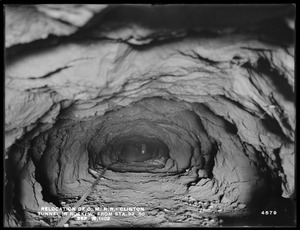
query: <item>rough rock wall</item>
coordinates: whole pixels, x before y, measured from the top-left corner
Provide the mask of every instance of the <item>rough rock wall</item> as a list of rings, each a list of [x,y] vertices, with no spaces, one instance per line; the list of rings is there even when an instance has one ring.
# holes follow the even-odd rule
[[[109,165],[105,178],[90,197],[93,202],[114,205],[144,206],[148,208],[149,217],[139,221],[116,219],[113,225],[128,224],[132,225],[191,226],[219,224],[218,219],[211,221],[199,221],[199,208],[205,209],[205,203],[199,206],[199,202],[213,202],[218,208],[218,215],[229,215],[231,207],[257,207],[258,203],[271,196],[294,198],[295,123],[294,80],[294,7],[290,5],[248,6],[196,5],[192,6],[112,5],[12,5],[5,8],[5,35],[6,57],[5,88],[5,141],[7,212],[6,225],[34,226],[39,225],[51,226],[49,222],[36,215],[41,206],[59,206],[63,200],[79,197],[92,185],[98,172]],[[142,153],[144,158],[133,154],[129,143],[144,142]],[[198,205],[191,205],[190,200],[195,201]],[[134,161],[135,156],[144,160]],[[243,212],[237,208],[237,215]]]

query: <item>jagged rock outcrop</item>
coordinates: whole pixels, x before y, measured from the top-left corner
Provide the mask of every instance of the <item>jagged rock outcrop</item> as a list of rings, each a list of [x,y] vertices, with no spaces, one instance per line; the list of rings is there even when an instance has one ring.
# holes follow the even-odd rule
[[[261,208],[258,204],[270,197],[294,198],[295,186],[295,140],[294,33],[294,5],[249,6],[197,5],[191,6],[113,5],[51,5],[11,6],[7,5],[5,11],[6,24],[5,33],[7,55],[5,77],[5,141],[7,210],[6,225],[52,226],[48,219],[36,214],[42,206],[60,206],[62,202],[72,203],[90,187],[101,170],[109,167],[103,178],[84,205],[139,206],[147,207],[147,216],[140,219],[116,218],[111,222],[100,222],[98,226],[118,226],[123,225],[146,226],[209,226],[220,225],[219,216],[248,215],[252,210]],[[132,146],[139,143],[143,143],[136,154]]]

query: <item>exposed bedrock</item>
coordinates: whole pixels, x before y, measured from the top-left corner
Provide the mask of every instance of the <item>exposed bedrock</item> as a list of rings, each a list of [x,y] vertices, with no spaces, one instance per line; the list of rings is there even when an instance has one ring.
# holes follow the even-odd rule
[[[146,207],[147,216],[142,219],[115,219],[111,222],[102,222],[99,226],[119,225],[140,226],[212,226],[220,224],[217,216],[247,215],[270,199],[295,199],[295,143],[294,30],[294,5],[246,6],[199,5],[195,6],[107,5],[12,5],[5,8],[6,20],[5,43],[7,52],[5,79],[5,155],[6,226],[51,226],[52,222],[37,215],[41,207],[59,207],[63,204],[77,200],[89,189],[103,170],[107,170],[88,198],[87,205]],[[218,20],[211,15],[219,15]],[[209,213],[209,217],[200,213]]]

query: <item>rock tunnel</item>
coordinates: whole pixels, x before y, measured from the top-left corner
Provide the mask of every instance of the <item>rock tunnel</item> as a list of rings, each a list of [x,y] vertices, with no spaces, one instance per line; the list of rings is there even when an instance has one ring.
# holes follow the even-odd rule
[[[4,227],[55,227],[62,223],[65,208],[75,207],[79,203],[91,212],[68,214],[62,226],[111,227],[116,226],[145,227],[274,226],[294,226],[296,201],[295,188],[295,88],[294,84],[295,6],[286,4],[274,5],[92,5],[86,4],[58,5],[45,4],[41,5],[5,5],[5,127],[4,170]],[[97,208],[103,212],[93,213]]]

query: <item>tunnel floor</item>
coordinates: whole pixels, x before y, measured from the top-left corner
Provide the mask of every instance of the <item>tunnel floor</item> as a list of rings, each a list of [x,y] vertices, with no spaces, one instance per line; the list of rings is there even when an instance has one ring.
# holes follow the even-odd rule
[[[43,226],[57,227],[62,220],[68,216],[63,227],[157,227],[231,227],[248,227],[252,226],[257,227],[270,226],[294,226],[296,223],[296,204],[291,200],[278,197],[273,197],[259,204],[255,203],[246,205],[237,202],[227,203],[217,201],[201,200],[197,200],[187,195],[181,198],[168,200],[171,205],[167,208],[157,205],[159,202],[151,200],[143,194],[139,194],[143,197],[143,202],[139,202],[139,206],[134,206],[134,202],[127,201],[126,199],[115,199],[105,200],[101,195],[101,186],[107,179],[105,173],[100,178],[95,188],[79,207],[79,209],[75,210],[76,205],[81,197],[60,199],[58,206],[52,210],[55,216],[52,216],[46,213],[51,213],[51,208],[45,210],[38,213],[30,212],[26,214],[30,216],[30,222],[26,223],[26,226],[44,227]],[[151,173],[142,173],[146,176],[151,177]],[[113,171],[107,170],[108,172],[113,173]],[[122,174],[129,174],[127,172]]]

